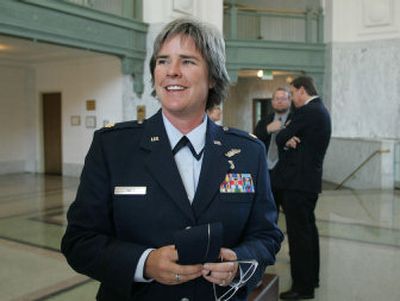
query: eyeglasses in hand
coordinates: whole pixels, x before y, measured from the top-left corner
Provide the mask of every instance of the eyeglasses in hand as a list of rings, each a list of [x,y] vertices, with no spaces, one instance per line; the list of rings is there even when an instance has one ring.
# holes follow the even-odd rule
[[[258,266],[258,262],[255,260],[237,260],[235,261],[228,261],[231,262],[235,262],[239,264],[240,276],[239,280],[237,282],[233,282],[229,285],[232,286],[224,293],[220,296],[218,298],[217,293],[217,292],[215,284],[213,284],[213,289],[215,301],[227,301],[233,297],[239,289],[245,285],[251,278],[254,274]]]

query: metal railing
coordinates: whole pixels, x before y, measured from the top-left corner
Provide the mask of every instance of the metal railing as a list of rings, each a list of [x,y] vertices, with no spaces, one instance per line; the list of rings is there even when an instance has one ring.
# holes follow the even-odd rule
[[[224,14],[224,33],[227,39],[260,40],[292,42],[315,43],[323,43],[323,17],[322,10],[311,9],[303,11],[271,11],[240,8],[235,6],[225,7]]]
[[[394,146],[394,182],[395,188],[400,189],[400,142],[396,142]]]
[[[350,179],[364,166],[374,157],[379,154],[385,153],[389,153],[391,151],[387,149],[382,150],[382,149],[374,151],[370,156],[369,156],[353,171],[340,183],[336,186],[335,190],[337,190],[339,189]]]
[[[124,17],[132,18],[136,18],[142,13],[137,11],[139,5],[138,0],[112,0],[114,1],[106,0],[64,0],[62,1],[73,3],[73,4],[89,8],[94,10],[119,16]]]

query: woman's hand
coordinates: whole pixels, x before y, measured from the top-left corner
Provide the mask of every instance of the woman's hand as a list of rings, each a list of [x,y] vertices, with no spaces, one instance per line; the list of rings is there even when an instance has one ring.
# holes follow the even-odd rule
[[[181,284],[199,277],[202,275],[203,265],[199,264],[195,265],[180,265],[176,263],[178,259],[178,254],[176,250],[174,245],[168,245],[155,250],[151,251],[148,256],[145,264],[144,275],[146,278],[153,279],[158,282],[167,285],[172,285]]]
[[[238,270],[238,263],[233,261],[237,260],[236,254],[232,249],[222,248],[220,252],[220,257],[222,261],[217,263],[207,263],[203,265],[203,269],[202,273],[204,278],[210,282],[217,284],[221,286],[226,286],[230,284],[235,277]]]

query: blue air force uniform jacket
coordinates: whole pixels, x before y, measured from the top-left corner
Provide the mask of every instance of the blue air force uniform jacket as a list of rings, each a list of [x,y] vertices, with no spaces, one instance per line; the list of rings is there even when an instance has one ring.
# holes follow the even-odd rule
[[[156,282],[146,283],[134,282],[134,274],[139,258],[146,249],[173,244],[173,233],[187,227],[222,221],[224,229],[223,247],[232,248],[240,259],[257,259],[259,267],[253,278],[232,300],[244,300],[252,287],[261,277],[267,265],[273,264],[282,240],[282,234],[274,222],[276,212],[269,184],[264,147],[260,141],[241,131],[222,128],[208,120],[203,162],[198,186],[192,206],[189,202],[173,156],[160,111],[142,124],[133,121],[118,124],[111,128],[105,128],[95,132],[92,144],[86,158],[77,195],[68,212],[68,226],[60,246],[70,265],[77,271],[101,282],[96,299],[113,301],[124,300],[172,301],[187,298],[192,301],[214,300],[212,285],[201,277],[183,284],[168,286]],[[223,193],[222,185],[231,173],[250,174],[253,180],[254,192]],[[136,194],[115,194],[115,187],[140,187]]]

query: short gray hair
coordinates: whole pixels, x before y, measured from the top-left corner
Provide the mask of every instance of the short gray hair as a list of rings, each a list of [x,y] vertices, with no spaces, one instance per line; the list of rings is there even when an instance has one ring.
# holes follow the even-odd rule
[[[167,24],[154,40],[153,53],[149,63],[152,80],[152,84],[154,89],[154,71],[155,69],[157,56],[165,41],[178,35],[183,35],[192,38],[196,46],[197,50],[201,53],[207,64],[209,76],[209,80],[214,83],[214,86],[209,90],[206,108],[207,109],[219,104],[224,101],[227,95],[229,87],[229,78],[225,64],[225,43],[222,35],[219,30],[210,24],[202,23],[194,19],[180,18]],[[155,96],[155,90],[153,89],[152,95]]]
[[[272,95],[272,98],[276,97],[275,96],[276,92],[281,91],[286,92],[289,98],[290,98],[291,93],[290,92],[287,88],[283,87],[279,87],[276,89],[275,90]]]

